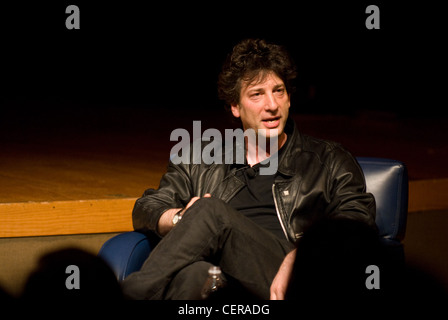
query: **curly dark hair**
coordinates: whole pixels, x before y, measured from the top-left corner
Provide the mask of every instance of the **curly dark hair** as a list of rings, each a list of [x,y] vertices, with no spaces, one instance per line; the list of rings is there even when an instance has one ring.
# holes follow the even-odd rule
[[[240,102],[241,82],[246,81],[250,83],[254,81],[263,81],[266,76],[273,71],[284,83],[287,91],[290,95],[295,89],[293,83],[296,76],[296,68],[286,49],[282,46],[275,44],[269,43],[261,39],[246,39],[237,44],[227,58],[218,79],[218,97],[225,102],[227,108]]]

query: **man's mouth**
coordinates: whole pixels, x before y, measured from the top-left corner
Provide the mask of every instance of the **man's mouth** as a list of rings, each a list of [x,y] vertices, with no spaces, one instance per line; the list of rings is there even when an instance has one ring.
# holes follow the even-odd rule
[[[262,120],[262,122],[265,124],[263,125],[269,129],[277,128],[280,123],[280,117],[275,117],[277,118],[271,118]]]

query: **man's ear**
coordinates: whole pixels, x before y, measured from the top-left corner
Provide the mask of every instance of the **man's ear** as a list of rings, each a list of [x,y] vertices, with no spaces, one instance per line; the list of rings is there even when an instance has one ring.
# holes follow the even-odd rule
[[[239,105],[231,105],[231,111],[234,117],[236,118],[240,118],[240,114]]]

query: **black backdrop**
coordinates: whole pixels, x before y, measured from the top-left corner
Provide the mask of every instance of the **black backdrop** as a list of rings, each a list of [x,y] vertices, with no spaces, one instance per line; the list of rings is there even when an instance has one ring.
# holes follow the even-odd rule
[[[246,37],[260,37],[288,46],[299,69],[298,89],[294,99],[298,112],[329,113],[348,113],[363,109],[375,109],[396,112],[402,114],[435,115],[447,101],[443,97],[444,85],[443,44],[446,40],[446,33],[443,29],[443,10],[431,3],[363,1],[350,2],[288,1],[257,2],[253,1],[179,2],[145,3],[125,1],[115,2],[57,1],[53,2],[33,1],[1,6],[2,62],[1,100],[3,113],[18,105],[24,108],[48,108],[88,104],[98,108],[107,108],[111,105],[152,108],[211,108],[219,105],[216,93],[216,81],[222,61],[235,43]],[[65,26],[65,9],[71,3],[80,8],[80,30],[68,30]],[[370,4],[377,4],[380,10],[380,30],[369,30],[365,27],[366,7]]]

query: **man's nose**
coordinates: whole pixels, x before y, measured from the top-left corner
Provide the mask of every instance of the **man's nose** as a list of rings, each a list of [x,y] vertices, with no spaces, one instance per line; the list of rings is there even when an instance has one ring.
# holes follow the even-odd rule
[[[279,107],[279,105],[275,96],[273,95],[275,94],[269,93],[271,94],[267,94],[266,97],[265,110],[268,111],[274,111],[278,109]]]

